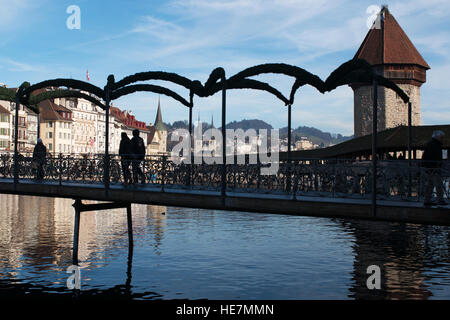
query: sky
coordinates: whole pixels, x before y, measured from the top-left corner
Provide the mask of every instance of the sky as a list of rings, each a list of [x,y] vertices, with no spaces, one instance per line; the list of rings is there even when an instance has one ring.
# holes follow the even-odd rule
[[[450,72],[450,0],[377,1],[323,0],[133,0],[126,1],[72,0],[0,0],[0,82],[14,88],[26,81],[33,83],[55,78],[69,78],[85,80],[88,69],[91,84],[103,87],[109,74],[113,74],[117,81],[128,75],[145,71],[159,71],[174,72],[190,79],[205,82],[213,69],[223,67],[229,77],[246,68],[263,63],[285,63],[301,67],[325,80],[331,72],[344,62],[352,59],[368,31],[367,21],[371,14],[367,11],[370,6],[387,4],[389,9],[431,68],[427,73],[427,81],[421,88],[422,124],[450,124],[450,96],[448,76]],[[292,127],[312,126],[331,133],[353,134],[353,91],[346,85],[330,93],[322,94],[307,86],[297,90],[292,115]],[[277,128],[287,126],[287,108],[270,93],[248,90],[228,90],[227,95],[227,122],[245,119],[262,119]],[[140,121],[154,123],[159,95],[147,92],[128,95],[113,102],[115,106],[132,111]],[[221,96],[219,92],[210,98],[194,98],[194,117],[210,123],[212,116],[216,125],[221,123]],[[188,109],[170,97],[160,96],[164,122],[188,119]],[[269,83],[288,96],[294,79],[283,75],[262,75],[254,78]],[[67,22],[73,13],[66,10],[72,5],[80,7],[80,29],[68,29]],[[188,100],[189,94],[186,89],[166,82],[153,81],[152,84],[163,85],[177,92]]]

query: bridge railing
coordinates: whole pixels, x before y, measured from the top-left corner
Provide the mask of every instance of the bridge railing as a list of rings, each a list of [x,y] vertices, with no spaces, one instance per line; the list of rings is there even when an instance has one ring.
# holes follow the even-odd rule
[[[370,199],[372,192],[372,167],[370,161],[360,161],[317,159],[309,159],[298,161],[281,161],[277,163],[278,169],[274,175],[262,175],[263,164],[226,164],[226,191],[231,192],[286,194],[298,196]],[[436,168],[430,168],[421,161],[395,160],[391,161],[379,161],[377,173],[377,199],[422,201],[430,173],[436,173],[441,180],[445,198],[450,198],[450,161],[444,161]],[[40,166],[31,157],[23,156],[18,157],[18,181],[35,180],[42,182],[100,184],[104,183],[105,164],[103,155],[84,156],[62,155],[48,156]],[[153,156],[136,162],[145,177],[144,185],[165,188],[182,188],[200,190],[220,191],[222,184],[222,164],[176,164],[166,156]],[[109,180],[111,187],[124,183],[124,169],[128,168],[129,175],[133,181],[133,159],[124,159],[116,155],[111,155],[109,165]],[[14,163],[12,155],[4,154],[0,156],[0,179],[14,179]],[[133,182],[141,184],[142,180]]]

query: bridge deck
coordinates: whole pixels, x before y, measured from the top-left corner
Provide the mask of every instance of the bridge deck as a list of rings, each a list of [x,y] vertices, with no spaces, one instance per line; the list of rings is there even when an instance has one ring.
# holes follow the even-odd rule
[[[0,179],[0,193],[93,200],[122,202],[208,209],[255,212],[341,218],[352,218],[446,225],[450,225],[450,206],[435,208],[425,208],[420,202],[377,200],[378,208],[376,217],[372,216],[370,199],[337,198],[309,196],[296,196],[284,194],[273,194],[234,192],[227,192],[224,199],[218,191],[199,190],[177,187],[165,187],[150,185],[138,185],[134,186],[112,185],[107,192],[103,184],[67,182],[60,183],[56,182],[37,183],[33,180],[22,180],[16,186],[11,179]]]

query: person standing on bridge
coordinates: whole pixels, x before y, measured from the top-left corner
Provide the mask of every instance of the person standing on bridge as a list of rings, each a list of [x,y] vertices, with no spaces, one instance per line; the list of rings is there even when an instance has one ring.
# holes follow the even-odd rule
[[[431,200],[434,187],[436,187],[437,199],[437,205],[447,205],[443,198],[443,185],[441,177],[442,151],[442,145],[444,136],[444,132],[438,130],[433,132],[432,139],[426,145],[424,153],[422,157],[422,167],[424,167],[427,178],[427,182],[425,192],[424,206],[430,206],[434,204]]]
[[[139,135],[139,129],[134,129],[133,132],[133,137],[131,140],[131,148],[133,155],[133,160],[132,164],[133,176],[134,183],[138,183],[140,176],[141,178],[141,183],[144,184],[145,182],[145,176],[141,168],[142,161],[145,159],[145,145],[143,139]]]
[[[46,158],[47,150],[44,144],[43,143],[41,138],[38,138],[35,147],[33,151],[32,163],[32,167],[37,170],[36,180],[42,180],[44,177],[44,172],[43,167],[45,163]]]
[[[132,183],[131,182],[131,176],[129,167],[130,165],[130,160],[132,157],[131,141],[128,136],[125,132],[122,132],[121,137],[121,139],[119,149],[119,154],[121,158],[121,164],[124,182],[124,184]]]

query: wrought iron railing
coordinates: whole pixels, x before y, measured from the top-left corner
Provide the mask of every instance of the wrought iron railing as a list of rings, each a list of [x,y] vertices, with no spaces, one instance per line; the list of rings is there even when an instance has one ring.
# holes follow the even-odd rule
[[[297,196],[370,199],[372,192],[372,166],[370,161],[360,161],[315,159],[297,161],[280,161],[278,171],[272,175],[261,175],[262,164],[226,164],[226,192],[285,194]],[[126,183],[123,168],[128,168],[131,179],[136,184],[142,185],[141,180],[136,181],[137,174],[133,170],[133,164],[141,169],[145,178],[144,185],[166,188],[182,188],[200,190],[220,191],[222,184],[222,164],[178,164],[172,161],[166,156],[156,156],[148,157],[144,160],[122,159],[116,155],[109,155],[109,173],[108,186],[115,186]],[[450,162],[444,161],[436,168],[426,168],[420,160],[395,160],[393,161],[378,161],[376,194],[378,199],[419,201],[423,200],[428,175],[432,172],[438,173],[442,181],[445,198],[450,198]],[[32,156],[18,156],[17,180],[36,180],[40,182],[105,184],[105,155],[86,156],[62,155],[56,156],[48,156],[42,164],[34,163]],[[12,154],[2,154],[0,158],[0,179],[14,179],[14,160]],[[42,177],[38,177],[40,169]]]

